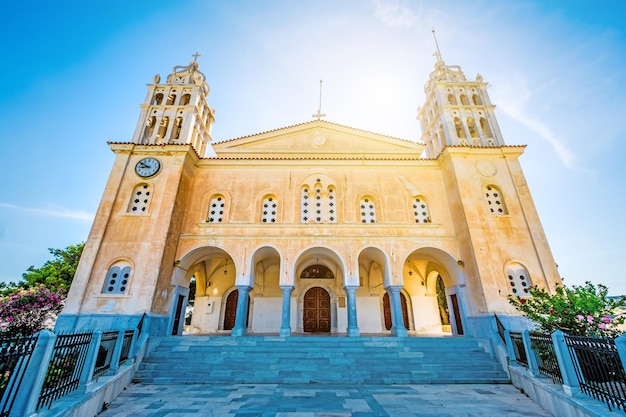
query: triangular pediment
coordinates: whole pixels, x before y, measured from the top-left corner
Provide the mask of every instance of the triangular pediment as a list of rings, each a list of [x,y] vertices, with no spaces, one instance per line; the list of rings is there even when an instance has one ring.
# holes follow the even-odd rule
[[[424,149],[424,144],[349,127],[321,120],[309,122],[212,144],[218,158],[288,158],[297,156],[298,158],[351,157],[359,158],[404,157],[419,157]]]

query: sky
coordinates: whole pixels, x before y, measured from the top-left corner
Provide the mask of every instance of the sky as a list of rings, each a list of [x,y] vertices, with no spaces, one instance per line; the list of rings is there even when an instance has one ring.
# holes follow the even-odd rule
[[[621,0],[590,1],[496,0],[461,1],[379,0],[308,1],[126,0],[52,2],[25,0],[3,9],[0,19],[0,45],[2,51],[0,109],[0,235],[0,281],[17,281],[30,265],[38,267],[52,258],[47,248],[63,248],[86,240],[114,159],[107,141],[131,141],[148,88],[155,74],[166,77],[176,65],[188,65],[194,52],[211,88],[209,103],[216,111],[213,141],[225,140],[309,121],[319,106],[319,79],[323,80],[322,109],[327,121],[416,141],[422,136],[416,114],[424,99],[423,88],[434,66],[436,49],[431,31],[434,27],[443,58],[450,65],[459,65],[471,80],[479,73],[490,86],[488,91],[506,144],[528,146],[520,160],[548,240],[565,285],[580,285],[589,280],[609,286],[609,294],[626,294],[626,281],[620,261],[626,259],[625,189],[626,101],[623,97],[626,84],[626,3]]]

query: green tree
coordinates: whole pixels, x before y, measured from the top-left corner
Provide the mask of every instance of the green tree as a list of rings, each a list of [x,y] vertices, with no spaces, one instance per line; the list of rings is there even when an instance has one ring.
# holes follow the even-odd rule
[[[588,281],[582,286],[574,286],[570,288],[559,285],[553,295],[544,290],[535,286],[529,289],[530,297],[520,297],[509,296],[509,302],[525,316],[535,323],[539,330],[548,333],[559,330],[571,335],[586,336],[615,337],[623,332],[617,327],[624,323],[624,317],[615,316],[618,311],[626,306],[626,297],[622,296],[616,299],[608,298],[608,288],[601,284],[595,285]]]
[[[22,276],[24,281],[20,286],[24,288],[28,288],[42,284],[46,287],[52,290],[68,290],[74,277],[80,257],[84,248],[84,243],[69,246],[64,249],[58,249],[48,248],[49,252],[53,255],[54,259],[48,261],[38,269],[31,265]]]
[[[44,263],[41,267],[37,268],[30,266],[22,276],[22,280],[18,282],[0,283],[0,296],[14,294],[23,289],[27,289],[42,285],[51,290],[57,292],[66,293],[70,286],[76,271],[80,257],[84,248],[84,243],[69,246],[64,249],[58,249],[48,248],[49,252],[53,255],[53,259]]]

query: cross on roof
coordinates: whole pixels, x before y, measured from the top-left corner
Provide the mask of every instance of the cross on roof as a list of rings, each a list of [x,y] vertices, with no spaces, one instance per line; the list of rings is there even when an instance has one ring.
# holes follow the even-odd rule
[[[194,62],[196,62],[198,57],[202,55],[197,52],[192,55],[194,58]]]
[[[321,118],[326,116],[326,115],[321,113],[322,97],[322,80],[320,80],[320,91],[319,106],[316,114],[315,114],[311,116],[318,119],[316,120],[321,120]]]

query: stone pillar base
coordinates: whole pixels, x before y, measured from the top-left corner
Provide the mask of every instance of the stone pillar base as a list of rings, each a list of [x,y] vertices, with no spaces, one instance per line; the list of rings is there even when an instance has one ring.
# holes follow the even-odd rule
[[[358,327],[356,328],[348,328],[347,331],[347,336],[350,337],[360,337],[360,332],[358,328]]]

